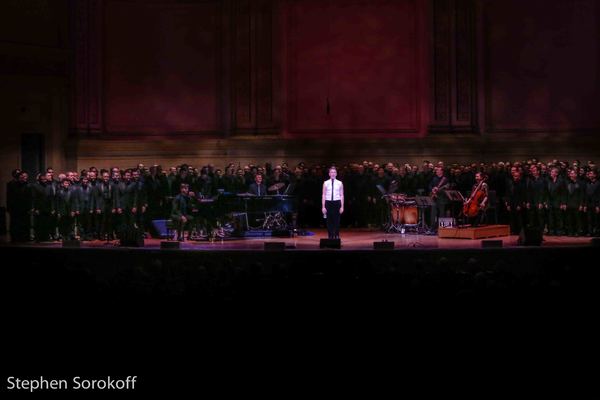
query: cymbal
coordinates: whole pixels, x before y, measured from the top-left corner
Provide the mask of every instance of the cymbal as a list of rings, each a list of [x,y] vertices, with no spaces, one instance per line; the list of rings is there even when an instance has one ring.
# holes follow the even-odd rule
[[[279,190],[285,186],[285,183],[281,182],[274,184],[267,189],[270,191],[275,191]]]

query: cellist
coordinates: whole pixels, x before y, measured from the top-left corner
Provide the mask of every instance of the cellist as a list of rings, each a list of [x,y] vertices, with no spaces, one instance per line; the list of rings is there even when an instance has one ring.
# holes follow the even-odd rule
[[[477,172],[475,176],[475,183],[472,189],[471,194],[465,202],[463,207],[464,213],[467,218],[467,222],[473,226],[476,226],[482,223],[485,217],[485,212],[488,202],[488,184],[485,182],[486,178],[482,172]]]

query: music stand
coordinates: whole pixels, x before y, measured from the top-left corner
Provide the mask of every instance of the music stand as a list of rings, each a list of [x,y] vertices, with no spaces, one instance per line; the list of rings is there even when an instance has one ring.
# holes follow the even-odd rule
[[[459,202],[464,202],[465,200],[461,192],[457,190],[446,190],[444,192],[450,201]]]
[[[463,204],[465,200],[461,192],[457,190],[447,190],[444,192],[450,201],[451,202],[455,204],[452,204],[450,209],[453,216],[455,215],[459,215],[461,211],[457,210],[457,203]]]
[[[415,203],[416,201],[418,207],[426,208],[427,207],[432,207],[433,205],[433,201],[431,197],[429,196],[415,196]]]
[[[415,196],[415,201],[417,205],[418,210],[421,215],[419,224],[417,228],[417,233],[420,229],[422,233],[426,233],[430,231],[430,227],[426,224],[425,219],[425,209],[431,208],[434,204],[432,198],[429,196]]]

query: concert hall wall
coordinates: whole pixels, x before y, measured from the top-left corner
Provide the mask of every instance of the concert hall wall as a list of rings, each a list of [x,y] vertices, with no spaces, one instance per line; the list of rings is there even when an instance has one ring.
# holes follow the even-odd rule
[[[593,0],[542,1],[496,0],[88,0],[42,1],[26,0],[1,4],[3,23],[0,29],[0,74],[11,100],[4,100],[6,140],[2,148],[12,166],[19,163],[17,136],[26,131],[50,135],[46,159],[56,168],[118,165],[129,166],[137,162],[170,164],[178,162],[281,161],[346,161],[359,159],[409,161],[428,159],[497,161],[531,156],[599,158],[600,113],[595,110],[600,99],[599,69],[600,4]],[[33,114],[25,116],[9,111],[22,108]]]
[[[68,119],[70,90],[69,83],[71,53],[69,35],[70,5],[68,0],[20,0],[0,2],[0,189],[0,207],[6,204],[6,184],[11,178],[11,170],[22,166],[21,151],[22,135],[44,135],[44,152],[46,164],[60,170],[76,167],[76,157],[70,150],[74,147],[66,141],[70,128]]]
[[[419,160],[423,158],[503,160],[520,157],[595,157],[598,153],[596,132],[600,127],[600,114],[593,111],[600,98],[597,76],[599,49],[599,6],[592,0],[552,2],[543,1],[493,0],[361,0],[201,1],[197,2],[105,0],[87,3],[100,10],[101,18],[87,22],[97,28],[86,28],[83,43],[91,48],[102,43],[103,57],[89,51],[79,54],[76,73],[84,71],[89,80],[82,84],[91,88],[84,97],[75,86],[76,106],[93,109],[88,118],[75,117],[74,124],[78,138],[78,164],[82,167],[108,159],[170,163],[200,159],[218,163],[229,161],[298,160],[318,161],[368,159]]]

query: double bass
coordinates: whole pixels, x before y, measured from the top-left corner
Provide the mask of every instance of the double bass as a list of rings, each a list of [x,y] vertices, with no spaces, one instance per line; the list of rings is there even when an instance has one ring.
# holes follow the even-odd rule
[[[485,184],[486,179],[482,179],[477,186],[468,199],[464,202],[463,209],[463,213],[465,216],[470,218],[475,217],[478,215],[481,209],[481,202],[485,199],[486,195],[485,191],[482,189],[484,182]]]

